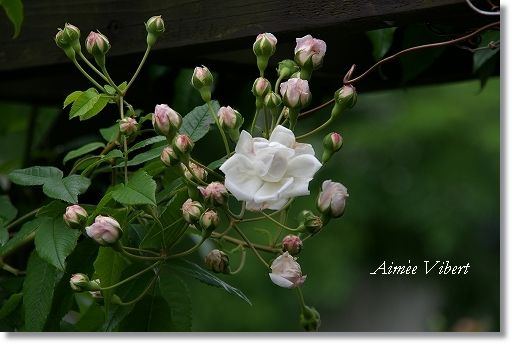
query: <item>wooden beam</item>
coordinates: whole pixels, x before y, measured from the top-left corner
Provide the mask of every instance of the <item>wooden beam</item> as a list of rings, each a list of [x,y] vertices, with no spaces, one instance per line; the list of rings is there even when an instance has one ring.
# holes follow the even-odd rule
[[[452,16],[456,9],[460,15],[470,13],[464,0],[373,0],[369,1],[351,0],[321,0],[313,2],[309,0],[176,0],[172,1],[154,0],[128,0],[124,1],[104,0],[24,0],[25,17],[20,38],[11,40],[12,29],[8,20],[0,20],[0,72],[63,63],[67,60],[52,40],[58,27],[63,27],[65,21],[75,24],[82,30],[82,39],[92,30],[97,29],[108,36],[112,45],[110,55],[119,56],[144,51],[146,34],[143,22],[153,15],[162,15],[166,22],[167,31],[157,45],[158,50],[195,46],[206,43],[225,42],[204,46],[211,52],[227,50],[233,40],[252,37],[261,32],[285,33],[300,32],[332,27],[359,32],[388,25],[390,21],[397,22],[425,20],[432,16]]]

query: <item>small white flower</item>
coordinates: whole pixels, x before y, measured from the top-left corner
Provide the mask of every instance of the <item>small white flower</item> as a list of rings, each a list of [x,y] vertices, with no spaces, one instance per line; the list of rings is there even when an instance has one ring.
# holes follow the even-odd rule
[[[302,274],[300,265],[296,262],[296,258],[292,257],[287,251],[274,260],[271,266],[272,273],[269,273],[269,276],[273,283],[281,287],[286,288],[293,288],[301,286],[304,282],[307,276],[303,276]]]
[[[294,108],[298,107],[302,108],[308,105],[311,99],[311,93],[309,89],[309,85],[307,80],[303,80],[299,78],[292,78],[287,81],[280,84],[280,92],[283,98],[283,102],[287,107]]]
[[[108,216],[104,216],[99,215],[95,219],[94,223],[90,226],[86,227],[86,231],[87,235],[93,239],[101,245],[107,246],[113,244],[118,240],[122,233],[120,225],[114,218]]]
[[[326,51],[326,43],[322,40],[313,38],[310,34],[303,37],[296,39],[296,46],[294,50],[295,56],[295,60],[300,66],[304,66],[304,65],[311,57],[313,69],[319,68],[322,64]]]
[[[323,213],[334,218],[339,217],[344,213],[346,202],[346,200],[349,196],[348,192],[346,187],[340,183],[334,182],[330,180],[325,180],[322,185],[322,190],[318,196],[317,205],[318,209]]]
[[[272,133],[269,140],[260,137],[254,138],[246,131],[242,131],[233,156],[223,163],[220,169],[225,175],[225,186],[238,201],[247,201],[247,209],[252,210],[272,209],[279,210],[287,203],[290,198],[309,194],[308,186],[313,176],[322,165],[315,157],[311,144],[297,143],[292,131],[282,126],[277,126]]]

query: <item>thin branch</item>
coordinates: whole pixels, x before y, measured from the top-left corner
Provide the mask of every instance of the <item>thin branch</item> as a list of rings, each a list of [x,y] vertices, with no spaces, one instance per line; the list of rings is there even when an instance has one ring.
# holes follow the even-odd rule
[[[497,15],[498,16],[500,15],[500,11],[485,11],[478,8],[470,1],[472,0],[466,0],[466,2],[471,9],[480,14],[489,16],[493,16]],[[494,6],[493,9],[497,7],[495,6]]]

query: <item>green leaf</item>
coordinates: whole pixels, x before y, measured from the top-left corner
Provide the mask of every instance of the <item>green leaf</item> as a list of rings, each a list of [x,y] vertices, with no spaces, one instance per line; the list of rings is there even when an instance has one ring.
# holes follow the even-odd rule
[[[1,221],[0,223],[0,246],[3,246],[9,239],[9,233],[7,229],[3,223]]]
[[[62,200],[66,202],[75,204],[78,203],[78,195],[83,193],[87,190],[91,183],[89,179],[83,176],[79,175],[71,175],[61,179],[53,178],[46,181],[43,186],[43,192],[49,197]]]
[[[167,332],[172,331],[172,321],[170,308],[165,299],[157,293],[157,288],[154,287],[152,293],[145,296],[142,300],[137,303],[133,309],[122,322],[119,329],[120,331],[141,332]]]
[[[80,232],[68,227],[63,220],[61,216],[57,218],[43,218],[45,219],[35,236],[35,243],[36,249],[40,257],[58,269],[64,272],[66,265],[66,258],[75,248]]]
[[[63,104],[63,108],[65,108],[70,104],[76,101],[83,93],[83,91],[75,91],[73,92],[67,96]]]
[[[116,92],[115,88],[109,85],[104,85],[105,91],[106,89],[107,94],[111,95],[115,95],[116,93]]]
[[[44,222],[44,218],[36,218],[36,219],[25,223],[21,228],[4,246],[0,247],[0,256],[5,256],[9,254],[11,250],[17,248],[20,244],[24,242],[28,242],[34,235],[34,234]]]
[[[109,247],[100,247],[98,255],[94,263],[94,267],[97,278],[101,280],[101,285],[105,287],[113,285],[118,282],[123,269],[127,264],[124,258],[120,254]],[[110,307],[111,299],[115,289],[109,289],[102,292],[105,300],[106,312],[108,315],[108,308]]]
[[[90,88],[83,92],[74,102],[71,108],[69,117],[70,119],[76,117],[81,116],[85,114],[92,109],[96,102],[99,100],[100,96],[96,89]]]
[[[372,44],[373,49],[372,50],[372,54],[375,60],[377,61],[384,57],[391,47],[393,42],[394,34],[396,27],[391,27],[389,28],[384,28],[370,31],[366,32],[367,37],[368,37]]]
[[[13,183],[26,186],[43,185],[46,181],[50,179],[55,178],[59,179],[63,177],[63,172],[56,167],[46,166],[35,166],[27,168],[15,170],[9,173],[9,178]]]
[[[214,120],[210,112],[207,104],[204,104],[195,108],[184,117],[182,125],[180,129],[180,133],[189,135],[192,141],[196,142],[206,135],[210,129],[211,124],[213,124]],[[216,100],[212,101],[212,106],[215,114],[219,111],[220,105]]]
[[[154,136],[156,137],[152,137],[139,142],[133,146],[128,150],[129,153],[134,151],[136,150],[152,144],[161,142],[166,140],[167,139],[163,136]]]
[[[40,217],[48,217],[55,218],[63,215],[65,211],[67,205],[61,201],[57,200],[54,200],[40,208],[35,216]]]
[[[17,213],[17,209],[14,207],[10,201],[9,197],[5,195],[0,195],[0,224],[2,223],[6,224],[13,220],[15,218],[16,218]]]
[[[0,4],[4,9],[7,16],[12,23],[14,27],[14,31],[13,38],[15,38],[19,35],[24,17],[24,13],[23,4],[21,0],[0,0]]]
[[[110,96],[102,94],[101,93],[93,105],[90,110],[89,110],[85,113],[80,115],[80,121],[86,120],[91,118],[95,116],[101,112],[106,105],[107,105],[111,98]]]
[[[5,318],[11,314],[18,306],[21,302],[23,298],[23,293],[16,293],[14,294],[13,294],[5,301],[0,310],[0,320]]]
[[[127,184],[113,191],[112,192],[112,196],[116,201],[125,205],[134,205],[145,204],[156,205],[155,193],[156,191],[156,182],[145,171],[139,170],[131,176]]]
[[[133,166],[141,164],[154,159],[159,158],[164,146],[159,146],[151,149],[145,152],[141,153],[137,155],[132,159],[128,161],[127,166]],[[124,166],[124,162],[114,166],[117,167],[122,167]]]
[[[117,123],[107,128],[103,128],[99,129],[101,135],[104,139],[105,141],[109,142],[113,142],[118,137],[119,133],[119,126]]]
[[[42,331],[44,327],[51,309],[54,292],[55,287],[62,277],[63,273],[38,256],[37,252],[33,251],[29,259],[26,272],[26,277],[23,286],[23,305],[25,316],[25,330],[31,332]]]
[[[187,286],[184,281],[180,278],[166,266],[163,266],[159,274],[159,283],[160,293],[170,307],[171,315],[171,321],[172,331],[178,331],[182,332],[187,331],[191,331],[192,323],[191,297]]]
[[[214,170],[220,167],[227,159],[226,157],[223,157],[210,163],[207,167],[213,170]]]
[[[178,261],[170,267],[177,271],[181,272],[194,278],[208,285],[224,289],[227,292],[231,294],[239,297],[243,300],[252,305],[249,299],[238,289],[233,287],[220,279],[211,273],[205,270],[196,264],[186,260],[180,259],[178,264]]]
[[[492,49],[488,48],[486,49],[481,49],[474,52],[473,59],[473,72],[476,73],[481,69],[483,65],[499,52],[500,48]],[[481,35],[482,38],[478,48],[483,48],[488,47],[489,43],[494,42],[498,42],[500,39],[500,32],[493,30],[488,30]]]
[[[88,144],[87,144],[75,150],[73,150],[67,153],[63,160],[63,164],[67,164],[65,163],[70,160],[86,154],[91,152],[99,148],[102,148],[106,146],[101,142],[93,142]]]

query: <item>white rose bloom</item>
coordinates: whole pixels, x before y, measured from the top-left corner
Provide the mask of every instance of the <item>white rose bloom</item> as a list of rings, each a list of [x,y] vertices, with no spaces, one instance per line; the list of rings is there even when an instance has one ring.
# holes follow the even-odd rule
[[[278,125],[272,133],[269,140],[260,137],[254,138],[246,131],[242,131],[233,156],[223,163],[220,169],[225,175],[225,187],[240,201],[246,201],[247,209],[252,210],[272,209],[277,210],[281,209],[291,197],[309,195],[308,185],[314,175],[322,165],[315,157],[311,144],[297,143],[292,131],[282,126]]]
[[[272,273],[269,273],[269,276],[273,283],[281,287],[286,288],[293,288],[301,286],[304,282],[307,276],[302,276],[301,268],[299,264],[296,262],[296,258],[292,257],[287,251],[274,260],[271,266]]]

